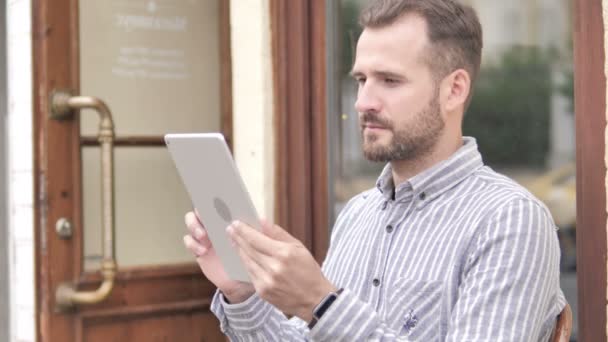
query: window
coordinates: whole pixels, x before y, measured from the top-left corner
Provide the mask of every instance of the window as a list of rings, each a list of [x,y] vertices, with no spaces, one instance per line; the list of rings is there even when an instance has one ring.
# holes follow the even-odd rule
[[[478,13],[484,30],[484,52],[482,69],[475,87],[475,95],[464,121],[464,134],[476,137],[486,164],[524,185],[548,206],[559,229],[558,233],[562,252],[561,272],[563,289],[575,315],[572,339],[576,339],[577,292],[576,287],[576,240],[575,131],[573,106],[572,28],[570,3],[566,1],[519,0],[514,2],[470,1]],[[356,194],[373,187],[383,165],[367,162],[361,153],[359,125],[354,105],[356,97],[356,85],[348,75],[353,61],[356,42],[361,31],[356,22],[363,0],[341,0],[332,3],[328,13],[328,48],[329,58],[328,79],[330,158],[330,216],[333,221],[347,201]]]

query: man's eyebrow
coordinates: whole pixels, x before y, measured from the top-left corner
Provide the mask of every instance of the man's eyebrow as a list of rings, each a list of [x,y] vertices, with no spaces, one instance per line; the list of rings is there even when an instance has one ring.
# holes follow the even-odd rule
[[[400,79],[401,78],[405,78],[405,76],[401,74],[395,72],[380,70],[372,72],[374,75],[381,78],[396,78]]]
[[[382,78],[396,78],[398,79],[407,78],[403,75],[395,72],[384,70],[375,70],[377,71],[372,71],[371,74],[377,77]],[[349,73],[351,77],[356,78],[361,76],[365,76],[365,73],[364,73],[360,71],[353,70]]]
[[[362,72],[354,70],[351,70],[349,73],[350,76],[354,78],[358,77],[359,76],[363,76],[364,74]]]

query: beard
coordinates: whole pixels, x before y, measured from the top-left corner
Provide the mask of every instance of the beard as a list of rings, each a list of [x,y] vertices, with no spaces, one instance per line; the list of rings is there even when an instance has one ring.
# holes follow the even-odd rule
[[[427,106],[420,111],[404,126],[396,128],[391,120],[387,118],[380,117],[378,113],[367,112],[362,114],[360,117],[363,151],[365,158],[373,162],[386,162],[402,160],[417,160],[422,158],[432,152],[445,126],[440,114],[440,106],[437,94],[428,104]],[[392,134],[391,140],[386,144],[379,143],[380,137],[375,133],[365,133],[364,125],[371,123],[381,126]]]

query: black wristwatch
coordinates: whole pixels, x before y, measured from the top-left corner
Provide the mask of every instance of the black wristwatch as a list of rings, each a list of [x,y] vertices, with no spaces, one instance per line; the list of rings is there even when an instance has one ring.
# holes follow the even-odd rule
[[[315,325],[321,318],[323,315],[335,301],[339,295],[343,292],[343,288],[339,288],[336,292],[332,292],[322,299],[320,303],[313,309],[312,316],[313,316],[311,321],[308,325],[308,329],[312,329]]]

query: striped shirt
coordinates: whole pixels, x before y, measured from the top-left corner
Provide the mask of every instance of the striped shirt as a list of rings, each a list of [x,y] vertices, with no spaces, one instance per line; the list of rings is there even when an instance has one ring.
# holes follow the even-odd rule
[[[345,289],[310,331],[307,323],[297,318],[288,319],[273,306],[254,295],[244,303],[228,305],[219,291],[214,298],[211,309],[219,319],[222,331],[234,341],[547,341],[566,302],[559,285],[559,266],[560,252],[555,226],[547,208],[520,185],[484,165],[475,140],[465,136],[463,145],[453,156],[401,184],[394,190],[390,164],[385,167],[375,187],[354,197],[340,213],[332,233],[330,248],[323,266],[324,275],[335,285]]]

